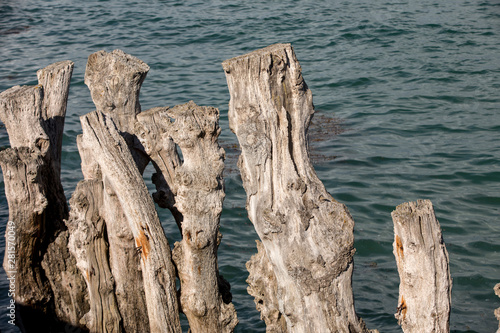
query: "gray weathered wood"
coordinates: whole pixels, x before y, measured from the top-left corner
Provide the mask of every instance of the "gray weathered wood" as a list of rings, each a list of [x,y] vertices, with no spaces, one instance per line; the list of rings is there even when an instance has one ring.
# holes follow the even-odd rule
[[[393,245],[393,251],[396,258],[400,280],[398,310],[395,315],[404,332],[410,333],[431,332],[449,332],[449,321],[451,305],[451,294],[452,282],[450,274],[448,254],[443,240],[439,223],[435,216],[432,204],[429,200],[417,200],[419,201],[400,204],[392,214],[395,237]]]
[[[9,220],[15,222],[16,234],[16,251],[15,255],[17,262],[16,295],[21,317],[26,316],[22,330],[30,331],[50,330],[56,320],[56,314],[63,312],[67,304],[57,303],[66,291],[58,278],[60,265],[50,260],[41,265],[45,255],[51,259],[54,253],[64,253],[65,241],[51,244],[64,228],[63,219],[68,217],[68,210],[60,179],[60,150],[66,105],[73,64],[70,60],[51,65],[39,71],[39,85],[33,86],[14,87],[0,94],[0,118],[8,131],[11,148],[0,153],[0,157],[5,181],[5,190],[9,208]],[[78,290],[81,279],[76,275],[66,276]],[[69,313],[67,317],[76,317],[79,310],[77,305],[74,313]],[[9,265],[6,252],[4,266],[7,270]]]
[[[167,108],[157,108],[142,113],[138,98],[139,90],[149,68],[145,63],[119,50],[108,53],[101,51],[89,56],[85,80],[98,110],[111,117],[127,144],[141,174],[151,158],[157,171],[153,178],[158,190],[154,197],[159,206],[171,209],[184,237],[183,241],[176,245],[176,257],[177,269],[181,282],[180,303],[189,320],[191,332],[232,331],[237,322],[233,305],[224,303],[219,287],[219,279],[216,254],[220,213],[224,196],[221,174],[223,167],[223,153],[217,144],[218,128],[218,110],[211,108],[202,108],[191,103],[186,106],[173,108],[177,112],[175,126],[170,124],[171,119],[162,115]],[[123,220],[127,215],[117,199],[118,195],[107,175],[100,175],[96,163],[90,162],[82,166],[83,172],[103,178],[106,187],[103,213],[105,217],[108,233],[111,265],[117,288],[116,293],[121,312],[125,322],[125,312],[131,312],[136,308],[130,304],[126,310],[120,295],[129,295],[132,287],[140,282],[132,270],[134,257],[130,257],[130,251],[126,251],[128,244],[134,244],[134,239],[127,227],[113,221]],[[196,249],[196,241],[190,246],[183,245],[185,231],[191,236],[191,229],[195,230],[194,237],[202,232],[208,244],[201,249]],[[176,150],[176,143],[183,149],[184,164],[182,164]],[[187,185],[183,169],[196,181]],[[136,137],[145,134],[146,129],[148,137],[139,142]],[[218,164],[212,169],[204,169],[207,164]],[[142,301],[136,292],[136,302],[127,302],[132,304]],[[169,127],[170,133],[165,133],[165,127]],[[190,158],[190,150],[195,151]],[[201,207],[197,212],[194,207]],[[195,130],[201,130],[202,135]],[[174,143],[173,136],[178,142]]]
[[[246,282],[249,284],[247,290],[249,294],[255,297],[255,302],[257,309],[261,314],[261,319],[266,322],[266,333],[284,333],[288,332],[283,314],[279,311],[279,301],[277,297],[277,281],[271,264],[260,241],[256,241],[257,245],[258,253],[252,256],[250,260],[245,264],[250,274]]]
[[[123,323],[123,328],[124,332],[148,332],[150,327],[149,323],[144,285],[140,262],[140,256],[137,251],[133,235],[128,224],[127,219],[113,187],[105,180],[104,185],[105,192],[103,198],[102,215],[106,222],[107,237],[109,244],[109,260],[115,283],[115,293]]]
[[[9,221],[13,221],[15,225],[15,243],[6,240],[7,247],[15,246],[15,264],[13,268],[9,262],[7,251],[4,260],[4,268],[8,276],[10,271],[15,271],[16,295],[15,300],[20,304],[24,304],[28,307],[45,313],[47,304],[51,297],[50,287],[48,281],[44,279],[41,263],[43,258],[40,252],[42,248],[42,237],[46,231],[44,216],[48,205],[48,201],[45,195],[45,187],[41,180],[47,166],[40,150],[36,148],[22,147],[18,148],[10,148],[0,152],[0,161],[4,177],[5,187],[5,193],[9,207]]]
[[[91,54],[88,58],[85,75],[85,83],[89,88],[92,98],[97,109],[109,115],[112,115],[117,127],[124,132],[132,133],[136,115],[141,112],[139,100],[139,94],[141,86],[149,70],[149,66],[139,59],[123,52],[120,50],[116,50],[109,52],[101,51]]]
[[[59,321],[63,323],[65,328],[69,325],[76,329],[80,328],[82,333],[87,331],[87,326],[80,320],[90,311],[89,296],[86,283],[83,276],[76,265],[76,259],[70,252],[68,247],[69,237],[69,233],[67,230],[60,233],[56,239],[49,246],[42,262],[42,266],[51,286],[54,299],[56,315]],[[40,332],[38,327],[34,332]]]
[[[145,152],[151,159],[156,171],[152,178],[157,190],[153,195],[154,200],[162,208],[168,208],[172,213],[182,234],[182,215],[178,210],[175,199],[180,181],[176,179],[176,171],[182,164],[176,149],[176,145],[168,131],[168,126],[171,121],[168,111],[169,107],[158,107],[143,112],[138,116],[138,120],[136,124],[135,132]]]
[[[149,330],[149,326],[142,273],[140,269],[140,256],[136,255],[134,237],[126,220],[125,214],[113,188],[101,174],[98,165],[93,159],[98,157],[93,154],[92,147],[85,149],[80,141],[79,148],[83,163],[82,170],[86,178],[93,178],[103,180],[105,189],[103,196],[102,215],[106,222],[106,227],[109,245],[109,260],[116,287],[115,293],[123,322],[123,328],[125,332],[136,332]],[[150,159],[139,149],[135,149],[135,137],[132,132],[136,116],[140,111],[139,94],[142,83],[145,78],[149,68],[144,62],[119,50],[108,53],[101,50],[89,56],[86,69],[85,80],[97,109],[112,117],[114,122],[127,144],[141,174]]]
[[[21,148],[19,147],[38,148],[44,154],[50,146],[49,137],[43,128],[43,122],[42,107],[44,94],[42,85],[35,86],[15,86],[5,91],[0,94],[0,119],[4,124],[9,135],[9,140],[11,148]]]
[[[317,177],[308,157],[306,134],[309,123],[314,112],[311,92],[303,80],[300,66],[290,44],[276,44],[223,62],[230,94],[229,111],[230,127],[237,136],[242,150],[239,165],[244,187],[247,193],[247,208],[249,216],[263,244],[276,277],[279,309],[286,321],[288,332],[365,332],[365,324],[355,314],[351,283],[353,264],[353,230],[354,222],[346,207],[334,200]]]
[[[70,61],[64,61],[55,63],[37,71],[38,80],[39,84],[43,86],[44,96],[42,108],[42,116],[44,120],[43,125],[45,131],[49,137],[51,144],[51,160],[54,165],[53,168],[56,172],[59,178],[61,166],[61,160],[62,142],[64,126],[70,83],[73,71],[74,63]]]
[[[113,189],[103,179],[103,175],[93,150],[84,144],[82,134],[76,138],[82,162],[82,170],[85,179],[77,186],[71,201],[71,217],[67,223],[71,231],[71,239],[70,248],[77,258],[78,266],[86,277],[90,292],[91,308],[84,320],[91,331],[103,332],[106,327],[118,329],[124,332],[149,332],[149,325],[142,273],[140,269],[140,258],[136,251],[134,240],[120,204]],[[92,211],[87,204],[84,212],[80,206],[81,201],[87,202],[89,197],[92,202]],[[89,266],[95,274],[88,277]],[[99,289],[99,284],[107,287]],[[108,315],[102,312],[109,311]],[[106,307],[101,306],[105,303]]]
[[[151,332],[180,332],[179,313],[175,285],[175,269],[172,262],[170,249],[151,198],[145,184],[126,143],[110,117],[98,111],[80,117],[83,131],[82,144],[93,151],[94,157],[100,168],[105,182],[112,188],[123,210],[129,227],[133,234],[137,253],[141,258],[140,263],[143,274],[144,287]]]
[[[155,108],[139,114],[136,132],[145,150],[155,163],[158,172],[165,181],[163,196],[167,207],[171,209],[182,231],[182,241],[176,243],[173,252],[173,256],[181,283],[180,298],[181,307],[188,319],[191,332],[232,332],[237,323],[236,313],[233,304],[224,302],[220,290],[217,257],[220,217],[224,195],[222,174],[224,166],[224,151],[216,142],[221,130],[218,125],[219,111],[211,107],[202,107],[190,102],[173,108]],[[182,164],[175,149],[175,143],[181,149],[183,157]]]
[[[97,110],[102,112],[112,117],[118,129],[122,134],[127,143],[131,148],[131,153],[142,175],[144,169],[149,162],[149,158],[143,155],[141,150],[134,149],[134,128],[137,114],[141,113],[141,106],[139,100],[139,93],[143,82],[149,70],[149,66],[139,59],[120,50],[115,50],[110,52],[101,51],[91,54],[88,58],[85,74],[85,83],[88,87]]]
[[[100,211],[103,199],[103,186],[102,181],[93,179],[79,182],[70,200],[71,208],[70,215],[67,224],[70,235],[68,247],[76,259],[76,264],[82,273],[88,286],[90,309],[81,320],[91,332],[122,332],[121,318],[114,292],[114,282],[108,262],[108,248],[105,236],[105,222]]]

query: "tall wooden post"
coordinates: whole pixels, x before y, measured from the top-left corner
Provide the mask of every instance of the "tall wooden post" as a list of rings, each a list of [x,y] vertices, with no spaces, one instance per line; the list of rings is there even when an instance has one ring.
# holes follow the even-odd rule
[[[249,216],[261,240],[276,279],[277,295],[258,296],[262,302],[278,304],[280,315],[274,316],[280,320],[281,315],[286,322],[288,332],[366,332],[365,324],[355,314],[351,283],[353,264],[353,230],[354,222],[346,207],[332,198],[316,175],[309,158],[307,144],[307,129],[314,112],[311,93],[302,76],[300,66],[290,44],[277,44],[223,62],[230,94],[229,111],[230,128],[237,135],[242,151],[238,164],[247,196],[247,208]],[[251,286],[251,290],[262,290]]]

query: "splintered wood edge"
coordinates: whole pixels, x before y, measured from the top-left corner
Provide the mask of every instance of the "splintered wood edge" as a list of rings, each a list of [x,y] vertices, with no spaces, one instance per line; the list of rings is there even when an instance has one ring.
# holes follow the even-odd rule
[[[233,63],[243,59],[256,58],[261,57],[268,54],[271,54],[277,50],[290,49],[294,50],[290,43],[277,43],[251,52],[246,54],[231,58],[222,62],[222,65],[225,71],[227,71],[230,69],[228,67]]]

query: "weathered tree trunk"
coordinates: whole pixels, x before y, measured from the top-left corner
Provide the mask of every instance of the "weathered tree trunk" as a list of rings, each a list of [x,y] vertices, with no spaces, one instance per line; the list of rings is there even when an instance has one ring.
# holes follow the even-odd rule
[[[230,127],[238,137],[242,150],[239,163],[243,184],[247,193],[247,210],[266,251],[267,256],[273,268],[277,283],[279,310],[285,318],[288,332],[366,332],[364,324],[355,313],[351,282],[353,266],[353,230],[354,222],[346,207],[334,200],[317,177],[308,157],[306,134],[313,112],[312,95],[301,75],[301,69],[290,44],[277,44],[248,54],[228,60],[223,63],[230,93],[229,112]]]
[[[109,260],[115,283],[115,292],[123,322],[123,326],[124,332],[148,332],[150,327],[148,317],[148,312],[146,303],[143,279],[140,262],[140,256],[137,252],[133,235],[128,224],[127,219],[116,194],[114,189],[108,182],[104,182],[104,187],[105,191],[103,198],[102,215],[106,222],[107,239],[109,243]]]
[[[220,290],[217,257],[217,250],[219,243],[219,227],[224,195],[222,174],[224,167],[224,151],[216,142],[221,130],[218,125],[219,113],[215,108],[198,106],[192,102],[172,108],[155,108],[139,114],[136,132],[147,153],[153,160],[158,173],[162,175],[161,182],[158,178],[156,182],[163,194],[165,205],[171,209],[181,229],[183,240],[176,243],[173,253],[181,284],[180,299],[181,306],[188,319],[191,332],[232,332],[237,323],[236,313],[230,301],[224,302]],[[182,164],[175,149],[175,143],[180,147],[183,157]]]
[[[169,116],[165,117],[162,107],[140,113],[139,90],[149,68],[145,63],[119,50],[108,53],[101,51],[90,56],[87,65],[85,80],[98,110],[111,117],[128,145],[138,169],[141,174],[151,158],[157,171],[153,178],[158,191],[153,197],[160,206],[171,210],[185,239],[176,246],[176,260],[178,273],[181,280],[181,305],[188,318],[192,332],[232,331],[237,322],[233,304],[225,304],[220,291],[216,252],[217,248],[219,220],[224,194],[221,174],[223,167],[223,152],[217,144],[218,129],[218,110],[211,108],[200,108],[193,103],[174,108],[175,127],[171,125]],[[130,323],[137,323],[138,319],[132,320],[132,314],[138,315],[137,303],[145,300],[139,292],[129,297],[130,289],[140,283],[140,277],[133,270],[133,261],[140,256],[131,256],[130,245],[135,243],[129,227],[113,221],[125,220],[127,215],[109,175],[103,177],[105,186],[103,215],[107,226],[111,267],[116,281],[116,295],[124,323],[125,331],[143,331],[125,324],[127,316],[131,318]],[[187,241],[190,245],[185,245],[186,231],[189,239],[203,239],[207,244]],[[176,142],[182,148],[184,157],[183,164],[176,151]],[[139,142],[135,132],[143,135],[146,127],[148,136]],[[187,184],[187,175],[193,179],[192,184]],[[214,164],[213,168],[206,169],[206,164]],[[90,165],[86,175],[96,166]]]
[[[108,53],[103,50],[92,54],[88,58],[85,75],[85,82],[89,89],[96,108],[111,117],[127,144],[141,174],[149,161],[148,157],[142,152],[134,148],[133,128],[136,116],[141,110],[139,99],[140,88],[149,70],[148,65],[138,59],[119,50]],[[106,189],[103,194],[101,213],[106,222],[107,238],[109,245],[109,260],[115,283],[115,292],[118,304],[123,321],[123,328],[125,332],[147,331],[149,326],[142,273],[140,269],[140,256],[136,255],[134,237],[126,220],[125,214],[113,188],[101,176],[96,174],[94,178],[103,180]],[[91,172],[95,166],[90,162],[90,169],[84,171],[84,175]],[[80,149],[80,153],[87,155],[84,149]]]
[[[70,217],[67,222],[70,235],[69,248],[76,259],[76,263],[83,275],[87,284],[89,293],[90,311],[86,313],[82,321],[91,332],[122,332],[121,317],[119,313],[114,292],[114,282],[108,262],[108,248],[105,236],[105,222],[100,211],[103,199],[103,185],[101,180],[84,180],[79,183],[70,201],[71,206]]]
[[[60,179],[60,161],[62,137],[68,92],[73,66],[73,62],[65,61],[48,66],[38,72],[39,85],[35,86],[14,87],[0,94],[0,118],[7,128],[11,147],[1,153],[0,161],[4,173],[6,197],[9,204],[9,220],[15,225],[15,240],[8,245],[15,245],[15,254],[7,250],[3,266],[7,272],[16,271],[16,300],[22,323],[20,324],[23,331],[49,331],[56,328],[56,313],[60,319],[73,323],[75,318],[85,310],[85,296],[81,278],[75,270],[71,270],[62,277],[59,269],[73,262],[71,256],[64,256],[57,261],[54,256],[68,254],[65,250],[67,237],[62,236],[54,242],[64,227],[63,221],[69,214]],[[70,284],[75,287],[74,298],[70,299],[67,288]]]
[[[112,117],[114,122],[129,146],[133,157],[141,174],[142,174],[150,159],[139,149],[134,149],[135,143],[134,130],[137,114],[141,113],[141,108],[139,100],[139,93],[143,82],[150,68],[147,64],[137,58],[125,53],[120,50],[115,50],[109,53],[104,51],[100,51],[90,55],[88,58],[85,75],[85,83],[88,87],[97,110],[102,112]]]
[[[48,66],[37,71],[38,82],[43,86],[44,97],[42,107],[43,128],[49,137],[50,143],[49,151],[51,155],[50,160],[52,164],[53,178],[55,182],[51,185],[55,188],[49,191],[49,201],[56,202],[49,209],[58,221],[60,216],[68,217],[68,210],[60,179],[62,143],[69,88],[74,65],[72,61],[62,61]],[[76,260],[70,253],[68,249],[69,233],[65,230],[56,237],[50,244],[42,262],[42,266],[51,286],[57,319],[65,324],[65,328],[70,327],[85,329],[79,319],[89,310],[88,295],[85,282],[76,265]],[[66,227],[58,224],[55,228],[66,229]],[[48,181],[45,186],[53,182]],[[52,231],[55,235],[58,230]],[[38,326],[35,331],[40,331]],[[50,196],[55,197],[50,200]]]
[[[56,177],[60,179],[62,142],[69,89],[74,63],[70,61],[63,61],[55,63],[37,71],[38,82],[43,86],[44,96],[42,108],[42,116],[44,120],[43,126],[50,139],[51,144],[50,149],[52,157],[53,169],[57,172]]]
[[[171,120],[168,107],[158,107],[143,112],[138,116],[135,129],[135,133],[143,148],[146,153],[151,159],[156,171],[152,178],[152,180],[156,187],[157,192],[153,194],[154,201],[162,208],[168,208],[172,213],[182,234],[182,223],[183,217],[176,205],[176,199],[178,188],[180,181],[176,177],[176,171],[182,164],[181,160],[177,152],[177,146],[170,133],[168,133]]]
[[[266,325],[266,332],[271,333],[288,333],[285,319],[279,308],[279,301],[277,298],[277,282],[272,265],[268,258],[265,250],[261,242],[256,240],[258,253],[252,256],[246,265],[247,269],[250,273],[246,282],[249,284],[247,289],[249,294],[255,297],[255,302],[257,309],[261,314],[261,319],[265,321]]]
[[[85,322],[80,320],[90,311],[89,295],[85,279],[77,267],[75,258],[68,248],[69,238],[69,233],[67,230],[60,233],[54,242],[50,244],[42,262],[42,266],[51,286],[54,298],[55,307],[55,311],[58,321],[62,322],[65,329],[71,331],[79,329],[82,333],[88,331]],[[36,328],[33,332],[40,332],[40,328]],[[28,322],[33,318],[27,318]]]
[[[93,100],[98,110],[112,116],[117,128],[123,132],[133,133],[135,121],[135,116],[141,112],[139,100],[139,93],[143,82],[149,70],[149,66],[139,59],[127,54],[120,50],[115,50],[109,53],[104,51],[100,51],[90,55],[88,58],[85,75],[85,83],[89,88]]]
[[[170,248],[166,239],[152,200],[145,185],[141,175],[126,143],[110,117],[98,111],[96,111],[81,117],[83,133],[82,141],[87,148],[92,150],[95,160],[98,164],[103,175],[104,183],[109,185],[121,205],[129,227],[134,237],[137,255],[141,257],[141,267],[143,274],[144,287],[151,332],[180,332],[180,327],[178,307],[175,285],[175,269],[171,260]]]
[[[448,254],[443,240],[439,223],[435,216],[432,204],[429,200],[417,200],[419,201],[401,204],[392,212],[392,216],[394,224],[395,240],[393,244],[393,251],[396,258],[400,279],[398,311],[395,315],[404,332],[449,332],[449,321],[451,305],[451,294],[452,282],[450,274]]]

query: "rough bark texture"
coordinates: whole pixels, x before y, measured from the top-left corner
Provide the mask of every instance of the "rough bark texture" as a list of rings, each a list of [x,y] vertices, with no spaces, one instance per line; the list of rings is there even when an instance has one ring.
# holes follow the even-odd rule
[[[98,111],[96,111],[81,117],[83,133],[82,141],[85,147],[92,150],[95,160],[99,166],[106,184],[113,190],[123,210],[129,227],[134,237],[137,255],[141,257],[140,263],[143,274],[144,287],[151,332],[180,332],[179,314],[175,286],[175,269],[171,260],[171,254],[169,245],[165,236],[153,203],[139,171],[126,143],[110,117]]]
[[[181,283],[180,304],[189,319],[191,332],[232,331],[237,322],[234,308],[230,301],[230,293],[219,292],[227,283],[218,274],[217,256],[219,219],[224,196],[222,179],[223,153],[216,142],[219,134],[218,109],[196,106],[193,102],[173,108],[156,108],[142,113],[138,97],[141,85],[149,69],[145,63],[118,50],[108,53],[101,51],[89,56],[85,78],[97,109],[113,119],[120,134],[124,138],[141,175],[148,162],[152,160],[157,172],[152,178],[158,189],[153,197],[160,206],[171,210],[183,235],[183,241],[175,246],[175,259]],[[142,276],[135,269],[138,265],[135,247],[144,249],[130,230],[130,226],[119,222],[127,219],[129,214],[120,199],[122,187],[116,189],[117,180],[112,180],[110,174],[99,171],[102,157],[95,154],[96,164],[90,160],[82,164],[83,174],[103,179],[105,188],[103,216],[106,221],[111,267],[116,283],[116,295],[125,331],[144,331],[144,327],[131,327],[134,323],[138,325],[141,303],[146,302],[148,290],[131,292],[134,287],[141,284]],[[87,144],[88,138],[84,137],[79,143],[89,146],[88,152],[80,149],[82,155],[93,154],[96,147]],[[176,143],[182,150],[184,161],[179,158],[176,149]]]
[[[114,189],[108,182],[104,182],[105,192],[103,196],[103,200],[102,215],[106,222],[107,237],[109,245],[109,260],[115,283],[115,293],[123,323],[123,328],[124,332],[149,332],[149,324],[147,308],[145,296],[144,285],[140,263],[140,256],[137,251],[133,235],[127,222],[127,220]]]
[[[83,291],[81,277],[68,273],[64,279],[60,278],[61,263],[54,260],[55,255],[64,253],[66,245],[64,237],[53,243],[58,235],[64,228],[63,219],[68,217],[68,210],[60,179],[60,160],[62,136],[68,91],[73,67],[73,63],[65,60],[38,71],[39,85],[33,86],[14,87],[0,94],[0,118],[7,128],[11,147],[1,153],[0,161],[4,173],[6,195],[9,206],[9,220],[15,222],[16,236],[16,249],[15,257],[17,261],[16,284],[16,299],[20,317],[23,321],[22,327],[23,331],[50,331],[56,324],[55,314],[67,313],[61,319],[75,318],[85,307],[84,294],[77,295],[71,300],[64,298],[70,283],[76,290]],[[8,260],[8,250],[3,265],[6,271],[12,271]],[[71,259],[65,257],[64,264],[71,263]]]
[[[223,63],[230,93],[229,112],[230,127],[237,136],[242,148],[239,165],[244,187],[247,193],[247,210],[258,234],[261,239],[276,277],[279,309],[286,321],[288,332],[363,332],[367,329],[355,313],[351,284],[353,264],[353,230],[354,222],[346,207],[332,198],[316,175],[308,156],[306,134],[309,123],[314,112],[311,93],[301,76],[301,69],[290,44],[277,44],[249,54],[228,60]]]
[[[105,222],[100,213],[103,199],[103,183],[99,180],[83,180],[78,184],[70,201],[71,207],[70,217],[67,222],[70,235],[69,247],[76,259],[76,263],[83,275],[87,284],[89,292],[90,311],[84,316],[82,323],[92,332],[122,332],[121,317],[119,313],[114,292],[114,282],[108,262],[108,248],[105,236]]]
[[[44,214],[48,204],[42,180],[45,165],[42,153],[36,148],[20,147],[22,148],[10,148],[0,153],[0,159],[4,176],[6,197],[9,204],[9,221],[15,222],[15,247],[16,251],[15,258],[15,267],[12,267],[6,254],[4,261],[4,268],[7,272],[14,271],[16,278],[16,302],[27,307],[38,308],[43,311],[50,299],[50,288],[41,268],[42,257],[40,251],[43,245],[41,237],[45,232]],[[9,248],[12,243],[7,242]]]
[[[90,309],[89,300],[89,296],[85,279],[77,267],[75,258],[70,252],[68,247],[69,239],[69,232],[66,230],[58,235],[55,241],[50,244],[42,262],[42,266],[46,275],[50,282],[56,307],[55,310],[57,318],[65,324],[65,328],[81,329],[81,332],[86,332],[87,328],[85,324],[81,319]],[[37,328],[36,332],[40,332]]]
[[[112,115],[114,121],[119,130],[123,132],[133,133],[135,120],[135,116],[141,112],[139,100],[139,94],[141,86],[149,70],[149,66],[137,58],[127,54],[120,50],[115,50],[109,53],[102,51],[91,54],[88,58],[85,75],[85,83],[89,88],[93,100],[98,110],[108,115]]]
[[[60,178],[61,162],[62,141],[69,89],[74,63],[70,61],[62,61],[48,66],[38,71],[37,74],[39,84],[43,86],[44,92],[44,96],[42,108],[42,116],[44,120],[43,126],[50,139],[51,144],[50,149],[52,157],[53,168],[57,173],[56,177]]]
[[[404,332],[449,332],[449,321],[451,305],[451,294],[452,282],[450,274],[448,254],[443,240],[439,223],[435,216],[432,204],[429,200],[418,200],[420,201],[401,204],[392,213],[394,225],[395,239],[393,245],[393,251],[396,258],[400,280],[398,311],[395,315]]]
[[[136,116],[141,110],[139,99],[140,88],[149,70],[148,65],[138,59],[119,50],[108,53],[102,50],[89,56],[86,68],[85,80],[97,109],[112,117],[114,122],[127,144],[141,175],[150,160],[140,149],[135,149],[136,141],[133,131]],[[142,273],[140,269],[140,257],[136,253],[136,246],[132,232],[126,220],[125,214],[113,188],[101,174],[99,168],[93,159],[99,156],[86,157],[82,156],[82,160],[88,160],[82,167],[85,178],[93,178],[103,180],[105,188],[103,199],[102,216],[106,222],[107,239],[109,243],[109,260],[112,273],[115,280],[115,292],[123,323],[124,332],[136,332],[149,330],[149,326]],[[80,140],[79,146],[80,154],[85,156],[93,154],[91,146],[86,152]]]
[[[139,114],[136,132],[145,150],[154,162],[157,172],[155,181],[158,189],[157,199],[171,209],[181,229],[183,240],[175,244],[173,254],[181,284],[180,297],[181,306],[188,319],[191,332],[232,332],[237,323],[236,313],[230,299],[225,302],[220,290],[217,257],[220,217],[224,195],[222,174],[224,166],[224,151],[216,142],[221,130],[218,125],[219,111],[211,107],[202,107],[190,102],[173,108],[155,108]],[[181,149],[183,157],[182,164],[176,151],[175,144]]]
[[[250,273],[246,282],[249,284],[247,289],[249,294],[255,297],[255,302],[257,310],[261,313],[261,319],[266,322],[266,333],[288,333],[285,319],[279,309],[279,302],[277,298],[277,281],[271,264],[260,241],[256,241],[257,245],[258,253],[252,256],[246,265],[247,269]]]
[[[157,192],[153,194],[153,198],[158,205],[163,208],[168,208],[172,213],[181,232],[183,227],[181,225],[183,217],[176,206],[176,196],[178,191],[179,181],[176,177],[176,170],[180,167],[182,163],[176,149],[176,145],[168,131],[172,120],[169,115],[169,107],[159,107],[142,112],[138,117],[136,125],[135,132],[145,152],[150,156],[156,171],[152,178],[152,180],[156,187]]]

